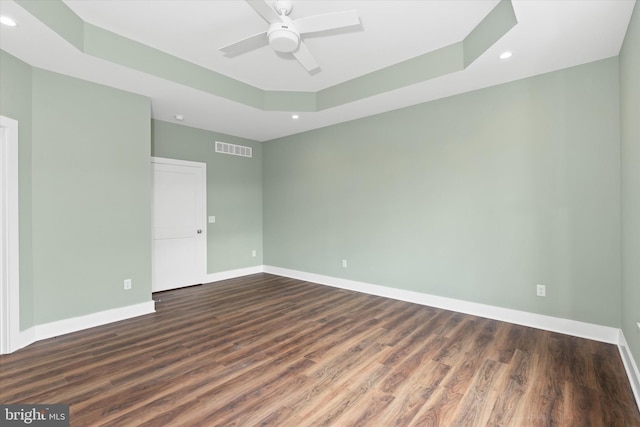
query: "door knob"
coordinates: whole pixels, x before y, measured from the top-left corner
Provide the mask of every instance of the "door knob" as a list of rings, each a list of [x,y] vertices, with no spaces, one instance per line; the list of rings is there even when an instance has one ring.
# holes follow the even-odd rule
[[[199,228],[197,231],[197,234],[201,234],[202,232],[201,228],[200,230]]]

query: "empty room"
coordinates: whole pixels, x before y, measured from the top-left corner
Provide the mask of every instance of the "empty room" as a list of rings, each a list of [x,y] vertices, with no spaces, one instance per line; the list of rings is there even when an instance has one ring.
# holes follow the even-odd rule
[[[640,426],[640,6],[633,0],[0,0],[0,425],[144,426]]]

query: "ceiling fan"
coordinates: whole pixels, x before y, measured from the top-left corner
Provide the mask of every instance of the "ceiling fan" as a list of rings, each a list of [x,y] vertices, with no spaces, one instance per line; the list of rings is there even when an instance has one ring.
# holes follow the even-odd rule
[[[229,56],[235,56],[263,46],[270,45],[276,52],[291,53],[308,72],[316,71],[320,67],[300,36],[304,34],[336,29],[359,25],[360,23],[357,13],[353,10],[309,16],[293,20],[288,16],[293,8],[293,2],[289,0],[278,0],[273,2],[273,8],[264,0],[245,0],[270,26],[268,30],[248,37],[218,49]]]

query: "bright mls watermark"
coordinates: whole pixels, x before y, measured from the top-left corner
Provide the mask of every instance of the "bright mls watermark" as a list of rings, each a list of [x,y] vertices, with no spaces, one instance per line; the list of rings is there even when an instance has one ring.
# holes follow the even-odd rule
[[[69,405],[61,404],[54,404],[50,405],[40,404],[0,404],[0,426],[24,426],[26,425],[44,427],[69,427]]]

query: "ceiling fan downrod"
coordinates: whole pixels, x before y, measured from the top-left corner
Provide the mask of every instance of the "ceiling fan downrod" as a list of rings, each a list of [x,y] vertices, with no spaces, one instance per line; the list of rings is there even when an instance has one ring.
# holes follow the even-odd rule
[[[276,0],[274,3],[274,8],[277,13],[281,15],[288,15],[292,12],[293,4],[292,0]]]

